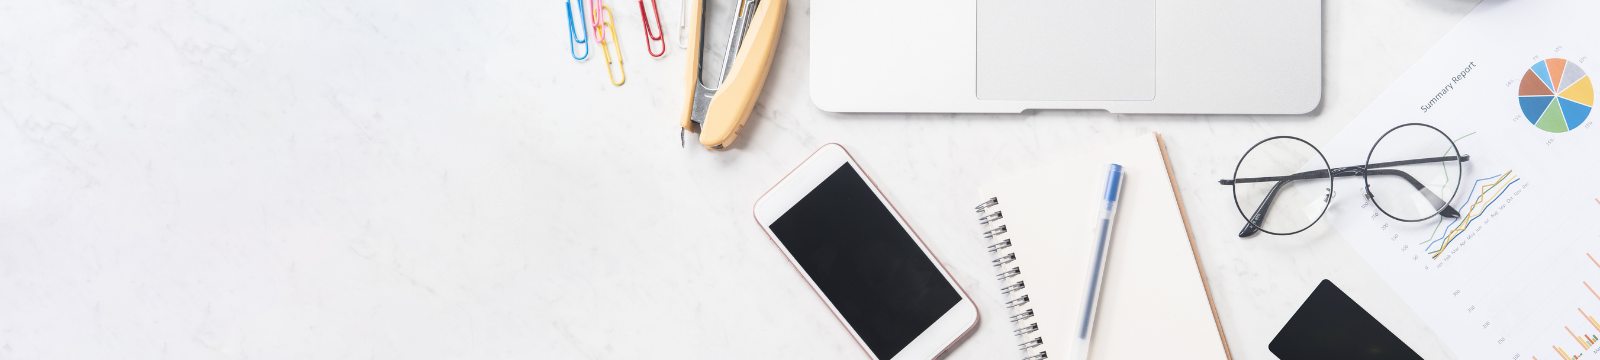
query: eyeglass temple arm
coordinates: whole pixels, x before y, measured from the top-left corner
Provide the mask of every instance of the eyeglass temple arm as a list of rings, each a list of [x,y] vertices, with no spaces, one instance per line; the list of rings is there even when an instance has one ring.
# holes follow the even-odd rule
[[[1450,218],[1455,218],[1459,216],[1459,212],[1436,195],[1430,191],[1427,191],[1426,186],[1404,171],[1391,169],[1372,169],[1367,171],[1369,175],[1387,175],[1398,176],[1405,180],[1437,209],[1441,209],[1439,215]],[[1365,191],[1368,198],[1375,202],[1375,196],[1369,188]]]
[[[1301,180],[1323,178],[1327,178],[1328,171],[1318,170],[1314,170],[1281,177],[1286,179],[1277,181],[1267,194],[1264,200],[1251,217],[1239,234],[1241,238],[1255,235],[1260,229],[1252,224],[1259,224],[1264,218],[1282,187],[1294,180]],[[1354,176],[1360,174],[1359,172],[1350,171],[1350,168],[1340,168],[1338,172],[1333,172],[1332,177],[1341,177]],[[1332,199],[1324,199],[1327,201]]]
[[[1378,175],[1399,176],[1411,185],[1428,200],[1436,208],[1443,207],[1439,214],[1444,217],[1455,218],[1459,216],[1459,212],[1432,193],[1426,190],[1426,186],[1404,171],[1391,169],[1368,169],[1364,166],[1355,166],[1336,169],[1331,170],[1332,177],[1347,177],[1365,174]],[[1264,218],[1282,187],[1291,181],[1324,178],[1328,177],[1327,172],[1319,170],[1314,170],[1281,177],[1269,191],[1265,199],[1239,233],[1239,237],[1250,237],[1260,230],[1252,224],[1258,224]],[[1402,165],[1416,164],[1409,161],[1394,162],[1373,164],[1381,166],[1400,166],[1394,163],[1408,162]],[[1372,197],[1369,189],[1366,196]],[[1433,161],[1424,161],[1416,163],[1435,162]],[[1331,201],[1331,198],[1325,198],[1324,201]],[[1431,159],[1420,159],[1411,161],[1427,160]]]
[[[1244,227],[1240,232],[1238,236],[1242,238],[1255,235],[1259,230],[1254,224],[1260,223],[1267,213],[1274,198],[1275,198],[1278,192],[1289,181],[1281,181],[1274,184],[1267,194],[1267,200],[1262,202],[1258,207]]]

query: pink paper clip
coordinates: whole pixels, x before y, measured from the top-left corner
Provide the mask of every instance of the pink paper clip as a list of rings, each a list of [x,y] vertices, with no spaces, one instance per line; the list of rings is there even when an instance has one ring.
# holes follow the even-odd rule
[[[594,30],[597,37],[601,38],[601,42],[604,42],[604,35],[600,26],[602,19],[601,12],[604,5],[602,0],[588,0],[591,18],[590,23],[595,24]]]

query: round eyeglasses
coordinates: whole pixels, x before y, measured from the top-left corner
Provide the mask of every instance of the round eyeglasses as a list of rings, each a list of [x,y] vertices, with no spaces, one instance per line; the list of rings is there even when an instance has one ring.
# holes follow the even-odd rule
[[[1332,168],[1319,149],[1304,140],[1293,136],[1277,136],[1262,140],[1247,150],[1236,167],[1233,178],[1220,180],[1220,184],[1232,187],[1236,207],[1247,223],[1238,236],[1248,237],[1260,232],[1276,235],[1290,235],[1304,231],[1323,217],[1335,195],[1333,183],[1336,178],[1361,176],[1365,198],[1383,214],[1402,222],[1416,222],[1439,216],[1453,218],[1461,216],[1451,205],[1462,180],[1462,166],[1471,156],[1461,155],[1453,140],[1436,127],[1418,122],[1395,126],[1379,137],[1370,150],[1364,165]]]

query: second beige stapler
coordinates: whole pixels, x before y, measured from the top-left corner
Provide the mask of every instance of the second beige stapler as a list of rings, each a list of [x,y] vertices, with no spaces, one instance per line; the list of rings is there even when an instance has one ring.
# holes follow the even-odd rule
[[[764,85],[775,49],[786,6],[786,0],[741,0],[733,24],[727,51],[721,69],[720,81],[713,88],[700,81],[700,72],[706,70],[702,65],[701,47],[705,25],[706,0],[686,0],[688,9],[688,40],[686,66],[686,99],[680,122],[685,130],[699,132],[699,142],[708,149],[717,150],[726,149],[735,139],[746,122]]]

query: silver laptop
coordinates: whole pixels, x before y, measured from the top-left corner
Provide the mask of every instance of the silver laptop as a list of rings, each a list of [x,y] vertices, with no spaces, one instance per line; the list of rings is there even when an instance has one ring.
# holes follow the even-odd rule
[[[1117,113],[1196,113],[1297,114],[1315,110],[1321,98],[1321,1],[1305,0],[812,0],[810,12],[810,89],[813,102],[823,110],[838,112],[1018,112],[1029,109],[1102,109]]]

